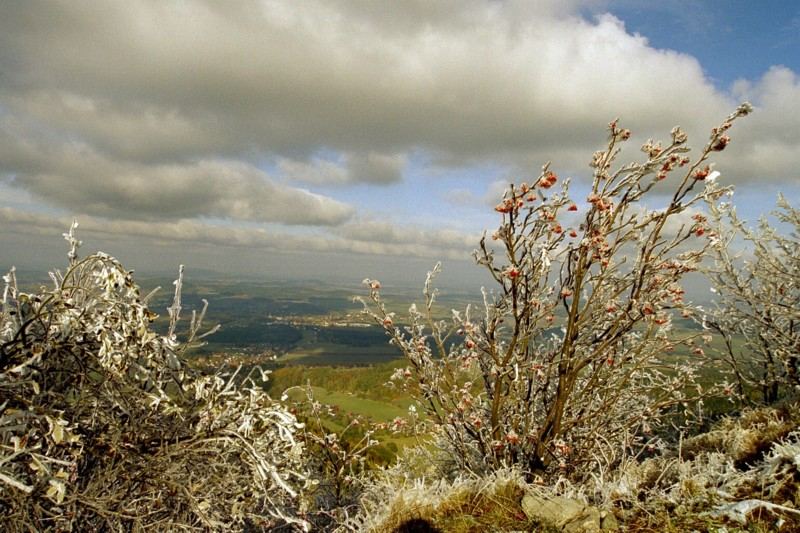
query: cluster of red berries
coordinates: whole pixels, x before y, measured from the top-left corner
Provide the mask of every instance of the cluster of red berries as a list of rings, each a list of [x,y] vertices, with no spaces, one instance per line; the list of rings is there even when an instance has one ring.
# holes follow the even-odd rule
[[[538,180],[537,185],[543,188],[547,189],[553,186],[557,182],[558,178],[556,174],[552,171],[548,171]]]
[[[615,140],[624,141],[628,140],[631,135],[631,130],[624,128],[619,128],[617,124],[617,119],[609,123],[609,128],[611,135]]]
[[[695,235],[699,237],[704,235],[706,231],[705,223],[707,222],[707,218],[701,214],[698,213],[692,216],[692,218],[695,222],[692,230],[694,231]]]
[[[728,130],[731,126],[731,122],[724,122],[720,128],[712,128],[712,136],[713,142],[711,146],[711,150],[716,151],[722,151],[729,144],[731,139],[728,135],[723,133]]]
[[[608,265],[611,248],[604,234],[598,229],[592,229],[590,243],[594,251],[592,259],[601,261],[601,265],[604,267]]]
[[[667,177],[667,173],[673,170],[675,166],[682,167],[686,165],[690,162],[690,158],[686,157],[681,158],[674,154],[672,154],[664,163],[659,171],[656,176],[656,180],[662,180]]]
[[[683,295],[685,294],[685,290],[677,284],[674,284],[667,288],[667,292],[671,295],[671,299],[674,304],[679,304],[683,302]]]
[[[593,205],[600,211],[605,211],[609,210],[613,207],[613,203],[607,198],[604,198],[592,192],[587,198],[587,202]]]
[[[495,211],[504,214],[514,212],[523,206],[524,204],[521,199],[511,198],[506,198],[499,204],[495,207]]]
[[[711,172],[711,167],[708,165],[701,169],[697,169],[694,173],[692,177],[696,180],[703,180],[707,178]]]
[[[536,196],[533,192],[533,188],[537,186],[546,189],[550,188],[557,182],[558,178],[554,172],[547,170],[533,186],[523,182],[519,187],[520,195],[513,194],[511,198],[504,198],[502,202],[495,206],[495,211],[504,214],[515,212],[524,206],[526,201],[530,203],[536,201]]]
[[[674,260],[665,261],[658,265],[659,269],[671,271],[677,275],[683,274],[689,272],[693,272],[697,270],[696,267],[691,265],[684,262],[673,259]]]

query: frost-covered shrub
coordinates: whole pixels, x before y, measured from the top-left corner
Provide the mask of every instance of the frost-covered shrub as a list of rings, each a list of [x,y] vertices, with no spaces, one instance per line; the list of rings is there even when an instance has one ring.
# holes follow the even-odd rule
[[[758,392],[760,402],[770,404],[800,391],[800,210],[793,208],[785,198],[779,197],[777,217],[789,230],[786,234],[779,231],[762,218],[757,230],[749,229],[729,204],[710,207],[720,238],[714,247],[715,267],[709,270],[709,276],[719,297],[717,308],[707,319],[707,324],[721,334],[725,342],[724,358],[743,398],[753,389]],[[742,260],[739,254],[733,253],[731,244],[739,235],[750,245],[752,255],[749,260]]]
[[[576,483],[564,478],[551,483],[531,483],[515,469],[501,469],[478,477],[465,472],[450,481],[432,476],[426,468],[425,449],[414,448],[394,466],[384,470],[367,482],[358,513],[342,524],[338,532],[392,531],[401,524],[415,518],[431,521],[443,531],[598,531],[590,525],[582,529],[572,518],[591,518],[594,509],[603,529],[629,531],[724,531],[726,526],[735,531],[796,531],[800,523],[800,436],[798,430],[798,405],[780,408],[746,409],[740,416],[724,418],[713,425],[709,432],[685,439],[666,453],[641,460],[630,458],[615,468]],[[546,522],[531,523],[549,516],[559,518],[551,530]],[[525,506],[525,495],[533,495],[536,507]],[[572,510],[582,509],[579,515]]]
[[[675,127],[668,143],[649,141],[642,147],[646,160],[611,168],[630,132],[612,121],[607,149],[594,153],[592,189],[585,202],[572,201],[568,180],[560,180],[547,164],[533,182],[510,186],[497,208],[502,222],[489,241],[482,239],[475,258],[496,281],[495,290],[484,290],[480,313],[453,311],[450,320],[437,319],[433,281],[439,266],[427,276],[422,309],[412,305],[406,326],[386,308],[377,280],[365,280],[370,290],[366,310],[404,353],[410,365],[396,374],[397,381],[412,380],[420,391],[417,398],[460,471],[485,472],[513,465],[530,475],[581,478],[617,465],[624,457],[658,448],[657,427],[665,417],[690,410],[692,403],[708,394],[696,380],[703,353],[698,334],[673,330],[672,317],[691,314],[680,283],[686,273],[696,271],[713,240],[705,218],[695,207],[726,192],[716,181],[709,157],[728,146],[731,123],[752,109],[745,103],[712,132],[706,147],[695,158],[690,157],[686,133]],[[673,184],[665,206],[657,210],[644,204],[654,187],[662,181]],[[669,355],[681,344],[691,356]]]
[[[370,471],[368,452],[379,443],[372,438],[374,430],[369,422],[359,417],[354,417],[341,429],[332,430],[329,421],[335,417],[334,407],[316,401],[311,385],[291,387],[284,392],[283,399],[300,396],[299,401],[292,402],[292,412],[296,412],[298,419],[303,421],[303,428],[297,437],[304,443],[306,468],[314,474],[314,481],[305,496],[311,512],[307,517],[316,530],[327,531],[332,530],[358,508],[358,501]]]
[[[176,330],[181,311],[182,276],[178,277],[167,336],[157,335],[150,326],[155,318],[129,271],[113,258],[100,252],[78,260],[74,226],[65,237],[71,242],[68,270],[51,274],[53,286],[29,293],[19,291],[13,269],[6,277],[0,319],[0,521],[5,531],[62,530],[239,530],[247,523],[272,527],[282,524],[306,525],[296,518],[298,495],[306,481],[301,445],[295,440],[296,422],[293,416],[267,396],[249,375],[226,374],[202,375],[184,366],[183,352],[198,340],[204,312],[193,313],[187,337],[180,343]]]

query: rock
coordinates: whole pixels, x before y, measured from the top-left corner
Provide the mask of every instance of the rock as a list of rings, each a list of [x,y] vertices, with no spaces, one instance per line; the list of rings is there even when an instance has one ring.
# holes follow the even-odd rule
[[[544,496],[537,494],[529,493],[522,499],[522,509],[529,518],[551,526],[565,533],[593,533],[603,531],[616,531],[619,527],[613,514],[608,512],[602,512],[597,508],[576,500],[555,496]]]
[[[618,531],[619,527],[618,522],[614,514],[608,511],[604,510],[600,512],[600,522],[601,530],[606,531]]]

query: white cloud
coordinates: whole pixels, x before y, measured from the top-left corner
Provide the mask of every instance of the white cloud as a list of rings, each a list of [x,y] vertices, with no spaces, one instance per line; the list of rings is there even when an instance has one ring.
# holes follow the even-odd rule
[[[281,159],[278,164],[278,169],[283,176],[292,181],[298,181],[311,184],[317,184],[340,185],[350,182],[350,177],[346,168],[335,162],[319,159],[315,159],[309,162],[299,161],[288,159]]]
[[[391,155],[369,152],[364,154],[356,154],[348,156],[346,160],[349,171],[350,171],[351,181],[355,182],[379,184],[390,184],[402,180],[402,172],[406,162],[406,156],[397,154]]]
[[[306,168],[301,173],[307,182],[392,182],[399,179],[399,159],[417,147],[456,165],[489,158],[523,167],[550,159],[572,168],[583,168],[601,128],[617,115],[636,132],[654,136],[678,123],[701,135],[736,103],[706,80],[699,62],[685,54],[651,48],[645,38],[627,33],[622,22],[606,14],[593,23],[569,14],[581,3],[539,2],[392,2],[369,4],[323,0],[298,3],[286,0],[262,1],[172,3],[141,0],[137,2],[25,3],[0,7],[0,59],[5,81],[0,82],[0,102],[17,115],[46,124],[57,134],[79,139],[114,158],[132,158],[147,162],[218,156],[229,158],[272,157],[315,166],[309,156],[323,148],[356,156],[339,170]],[[781,110],[765,100],[765,106],[780,114]]]
[[[800,149],[800,76],[785,67],[773,67],[758,81],[740,80],[734,84],[733,91],[737,98],[751,100],[755,105],[754,112],[736,133],[727,155],[731,162],[722,168],[725,177],[729,176],[736,181],[755,183],[778,179],[789,183],[800,184],[800,172],[798,168],[798,156]]]
[[[471,190],[464,188],[457,188],[449,191],[443,195],[443,200],[454,206],[463,207],[477,207],[482,205],[476,196]]]
[[[796,167],[800,121],[800,85],[796,72],[776,67],[758,80],[738,82],[731,94],[713,86],[694,57],[652,47],[644,37],[630,34],[620,20],[608,14],[591,21],[579,16],[579,8],[603,6],[605,1],[475,0],[356,2],[341,0],[260,0],[173,2],[151,0],[56,2],[0,2],[0,177],[5,188],[24,191],[43,203],[107,221],[139,221],[152,234],[168,219],[184,230],[219,232],[219,241],[269,242],[268,224],[323,226],[315,235],[283,229],[284,241],[318,250],[328,247],[365,253],[456,254],[466,246],[462,236],[410,228],[403,230],[355,217],[358,210],[393,209],[392,200],[375,207],[348,188],[387,185],[420,189],[397,197],[428,199],[425,181],[437,166],[461,169],[490,168],[526,179],[550,159],[559,175],[581,176],[593,150],[602,147],[605,124],[616,116],[639,137],[666,137],[673,124],[684,126],[696,148],[707,138],[708,129],[735,107],[738,98],[752,98],[757,112],[732,131],[732,146],[718,157],[723,180],[738,182],[761,181],[800,183]],[[326,197],[298,186],[340,186]],[[453,200],[470,201],[467,192],[487,183],[454,192]],[[227,219],[228,225],[205,227],[208,219]],[[491,183],[492,206],[503,188]],[[449,212],[434,213],[445,221]]]
[[[504,194],[512,181],[508,180],[493,180],[488,186],[483,198],[483,203],[489,207],[493,207],[502,201]]]
[[[420,244],[446,251],[451,249],[456,250],[470,251],[475,248],[481,236],[445,228],[425,229],[409,225],[401,226],[384,221],[374,220],[358,220],[341,226],[335,229],[335,233],[348,239],[361,242],[378,242],[388,245],[397,245]]]
[[[664,120],[704,124],[730,106],[704,78],[699,64],[689,56],[651,49],[643,38],[628,35],[619,21],[606,15],[596,23],[555,15],[554,3],[511,3],[459,2],[443,7],[388,3],[369,10],[361,4],[320,0],[300,3],[284,1],[226,3],[224,8],[214,3],[121,2],[5,5],[0,26],[6,101],[16,109],[52,123],[116,153],[146,158],[182,157],[212,150],[241,154],[250,150],[283,153],[298,149],[312,152],[320,147],[353,152],[399,153],[417,146],[461,158],[528,155],[565,144],[574,147],[593,142],[593,128],[622,113],[639,127],[664,127]]]

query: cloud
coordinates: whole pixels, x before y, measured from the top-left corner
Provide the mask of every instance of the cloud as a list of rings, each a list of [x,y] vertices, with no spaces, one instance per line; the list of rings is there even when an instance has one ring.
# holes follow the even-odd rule
[[[445,201],[454,206],[461,207],[477,207],[481,205],[477,197],[470,189],[464,188],[457,188],[452,189],[442,196]]]
[[[129,238],[144,240],[150,247],[154,243],[170,243],[191,246],[212,246],[230,249],[245,248],[276,252],[312,252],[435,258],[467,259],[480,238],[451,230],[425,230],[413,226],[395,227],[385,223],[352,223],[341,228],[335,236],[291,233],[256,227],[247,227],[189,219],[166,222],[153,221],[112,220],[84,215],[79,218],[80,233],[114,239]],[[47,236],[58,235],[67,229],[72,219],[68,217],[28,211],[9,207],[0,207],[0,219],[6,231]]]
[[[24,192],[41,203],[38,210],[55,207],[93,216],[97,227],[136,222],[147,235],[188,235],[206,230],[223,242],[384,254],[461,254],[466,247],[465,236],[411,226],[401,229],[375,221],[407,199],[403,213],[456,226],[457,209],[441,210],[441,190],[455,190],[451,201],[471,202],[487,185],[494,206],[503,188],[487,182],[500,175],[529,180],[547,160],[561,176],[575,176],[576,191],[592,152],[602,147],[605,125],[616,116],[643,141],[650,136],[664,139],[675,123],[684,127],[696,147],[707,139],[708,131],[743,98],[752,99],[757,111],[733,130],[731,148],[718,155],[718,167],[726,181],[800,184],[797,165],[800,94],[797,73],[776,66],[759,80],[739,81],[730,92],[714,86],[695,57],[654,47],[642,36],[628,33],[623,22],[608,13],[589,20],[578,13],[604,8],[606,1],[510,0],[499,2],[476,0],[356,2],[341,0],[260,0],[172,2],[133,0],[60,2],[30,1],[0,3],[0,180],[5,188]],[[453,169],[470,171],[491,167],[491,178],[467,184],[452,179]],[[426,180],[446,180],[446,187],[429,189]],[[372,211],[375,220],[359,219],[359,211]],[[324,196],[302,188],[329,187]],[[305,228],[280,227],[273,242],[274,224]],[[367,188],[391,185],[381,193]]]
[[[800,148],[800,76],[785,67],[776,66],[772,68],[758,81],[740,80],[734,84],[733,91],[738,98],[752,101],[755,105],[754,113],[735,131],[734,142],[730,148],[730,163],[719,169],[734,181],[754,183],[773,180],[777,177],[786,182],[800,184],[800,172],[797,167]]]
[[[488,186],[482,198],[483,204],[488,207],[493,207],[502,201],[504,194],[509,187],[509,185],[513,180],[493,180]]]
[[[320,158],[312,158],[309,162],[286,159],[281,159],[278,163],[278,168],[283,175],[290,180],[319,185],[342,185],[358,183],[363,183],[377,185],[387,185],[401,181],[403,168],[406,164],[406,157],[398,154],[389,155],[372,152],[361,154],[346,154],[336,162]]]
[[[111,159],[83,142],[54,141],[26,130],[13,120],[0,118],[0,156],[9,183],[32,193],[51,204],[81,213],[127,219],[170,219],[203,216],[221,217],[246,221],[271,222],[299,225],[337,225],[351,217],[352,207],[327,197],[283,185],[273,180],[261,170],[245,162],[227,160],[203,159],[197,161],[151,164]]]
[[[353,155],[347,158],[347,163],[353,182],[380,184],[390,184],[402,180],[402,171],[406,163],[406,158],[402,155],[389,155],[372,152],[364,154]]]
[[[587,125],[603,124],[623,111],[637,127],[664,127],[664,120],[703,123],[731,107],[704,77],[700,65],[690,56],[649,48],[645,39],[627,34],[620,20],[605,15],[595,23],[564,15],[554,2],[489,3],[475,0],[427,7],[416,1],[405,7],[389,3],[367,9],[360,3],[317,0],[301,3],[278,0],[227,2],[224,8],[214,3],[112,2],[10,4],[3,7],[0,28],[5,100],[18,110],[47,121],[116,154],[148,159],[194,156],[212,150],[241,155],[251,150],[267,153],[312,152],[321,147],[350,152],[400,153],[419,146],[447,157],[523,156],[560,146],[586,145],[595,139]]]
[[[399,226],[386,221],[372,220],[361,220],[348,223],[335,229],[335,233],[350,240],[362,242],[379,242],[389,245],[404,245],[418,243],[443,250],[454,249],[469,251],[475,248],[480,239],[480,235],[474,235],[448,228],[427,229],[411,226]]]
[[[282,159],[278,165],[278,169],[283,176],[292,181],[297,181],[319,185],[323,184],[332,185],[341,185],[350,182],[350,177],[346,168],[339,164],[331,161],[316,159],[310,162],[297,161],[288,159]]]
[[[707,129],[737,103],[710,83],[696,59],[674,51],[653,49],[644,37],[629,34],[620,20],[605,14],[590,22],[573,14],[584,2],[428,2],[355,3],[340,1],[241,0],[221,6],[213,2],[171,3],[142,0],[53,4],[45,2],[6,3],[0,9],[0,103],[16,114],[48,125],[54,134],[80,140],[114,159],[125,158],[147,163],[210,158],[274,158],[285,161],[307,183],[390,183],[399,180],[402,156],[417,148],[435,155],[439,162],[458,166],[489,158],[521,168],[551,159],[573,169],[582,169],[605,124],[617,115],[636,132],[654,136],[678,123],[704,137]],[[332,150],[345,158],[334,168],[312,158],[321,149]]]

